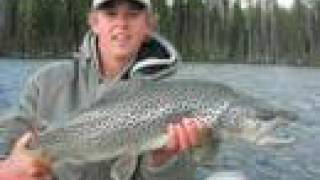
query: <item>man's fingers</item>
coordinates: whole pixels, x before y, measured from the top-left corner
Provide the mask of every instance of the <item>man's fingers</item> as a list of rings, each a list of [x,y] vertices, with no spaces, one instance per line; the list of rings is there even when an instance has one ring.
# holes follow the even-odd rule
[[[46,162],[39,160],[33,160],[32,165],[33,168],[30,169],[28,173],[30,176],[35,177],[39,177],[37,178],[44,177],[52,174],[51,170],[52,172],[51,165]]]
[[[195,120],[191,119],[184,119],[183,122],[184,127],[187,133],[186,134],[188,138],[188,142],[189,141],[191,146],[196,146],[198,144],[199,132],[198,132],[199,130],[197,124],[196,125]]]
[[[47,152],[43,151],[29,151],[27,147],[31,142],[33,139],[33,135],[30,131],[21,136],[16,142],[13,150],[12,153],[7,160],[7,165],[8,163],[7,169],[8,173],[12,173],[14,176],[17,175],[21,174],[25,177],[29,177],[32,179],[43,179],[43,177],[50,177],[51,175],[52,166],[53,160]]]
[[[172,151],[178,152],[180,151],[184,151],[192,147],[193,146],[198,146],[201,141],[202,135],[203,135],[202,131],[205,131],[206,127],[206,125],[200,120],[193,118],[183,118],[181,122],[176,124],[169,124],[167,128],[167,132],[169,137],[169,141],[167,145],[167,148]]]
[[[15,144],[14,150],[25,150],[27,146],[32,140],[32,138],[33,134],[30,132],[25,133],[21,138],[19,138]]]
[[[178,125],[175,125],[175,130],[177,134],[179,147],[179,151],[184,151],[188,149],[190,145],[190,144],[187,133],[186,129],[180,124],[176,124]]]
[[[169,135],[169,140],[167,146],[168,149],[172,151],[176,151],[178,146],[177,143],[178,143],[177,141],[177,137],[174,126],[173,124],[169,124],[167,129],[168,137]]]

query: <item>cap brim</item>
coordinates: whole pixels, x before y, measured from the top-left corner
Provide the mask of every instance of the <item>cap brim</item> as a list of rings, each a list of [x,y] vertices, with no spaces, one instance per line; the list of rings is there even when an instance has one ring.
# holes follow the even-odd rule
[[[105,0],[99,3],[93,4],[92,9],[100,9],[105,7],[105,5],[106,7],[109,2],[110,4],[110,1],[117,1],[115,0]],[[145,1],[137,0],[129,0],[127,1],[131,1],[140,5],[144,8],[149,9],[150,9],[150,5],[144,2]]]

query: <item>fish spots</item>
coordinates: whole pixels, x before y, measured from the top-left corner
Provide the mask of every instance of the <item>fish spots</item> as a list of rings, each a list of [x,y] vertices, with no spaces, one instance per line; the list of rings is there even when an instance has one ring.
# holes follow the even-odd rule
[[[227,86],[210,82],[178,81],[173,82],[167,81],[160,82],[148,81],[139,82],[138,86],[135,81],[126,81],[124,82],[115,83],[112,90],[105,90],[101,95],[102,100],[99,100],[91,105],[83,112],[79,114],[68,122],[61,128],[57,128],[42,134],[42,146],[47,147],[56,154],[67,157],[72,155],[76,150],[79,156],[74,158],[93,159],[110,158],[117,157],[119,154],[129,150],[138,153],[142,147],[150,147],[157,144],[156,140],[166,132],[166,128],[169,123],[175,123],[185,117],[195,117],[202,120],[206,123],[214,125],[215,131],[218,132],[222,129],[233,130],[240,137],[246,137],[249,142],[252,137],[258,137],[254,134],[260,131],[254,131],[262,127],[262,121],[267,122],[263,119],[274,116],[278,111],[267,105],[265,109],[256,107],[256,100],[249,96],[238,94]],[[241,133],[247,135],[249,136],[241,136]]]

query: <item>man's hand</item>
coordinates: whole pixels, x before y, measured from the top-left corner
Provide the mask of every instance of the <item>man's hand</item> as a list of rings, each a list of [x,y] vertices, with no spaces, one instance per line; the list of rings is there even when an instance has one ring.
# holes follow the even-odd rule
[[[152,152],[152,157],[150,161],[150,165],[154,167],[160,166],[164,164],[170,159],[174,156],[183,152],[190,149],[191,148],[198,145],[201,141],[202,136],[201,138],[202,133],[201,132],[206,128],[205,125],[196,119],[192,118],[185,118],[179,123],[173,124],[169,124],[167,128],[168,135],[169,137],[169,141],[166,147],[160,149]]]
[[[51,176],[51,171],[52,159],[48,158],[50,157],[44,153],[34,156],[27,148],[28,144],[32,141],[32,133],[26,133],[17,141],[14,147],[10,156],[5,160],[0,163],[0,180],[48,180],[52,179]]]

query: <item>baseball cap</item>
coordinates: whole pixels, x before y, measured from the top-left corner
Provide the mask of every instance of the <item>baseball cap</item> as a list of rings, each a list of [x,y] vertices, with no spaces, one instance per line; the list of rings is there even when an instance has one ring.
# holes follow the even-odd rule
[[[152,8],[151,1],[149,0],[129,0],[127,1],[131,1],[139,3],[143,5],[149,10],[153,9]],[[98,9],[102,5],[107,2],[112,0],[93,0],[92,7],[92,9]]]

